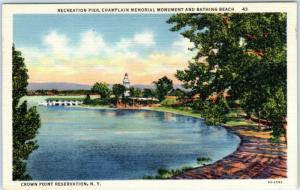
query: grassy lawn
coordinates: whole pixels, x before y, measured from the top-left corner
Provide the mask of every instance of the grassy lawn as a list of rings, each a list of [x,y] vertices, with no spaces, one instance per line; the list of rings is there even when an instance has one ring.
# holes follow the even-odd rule
[[[169,112],[178,114],[183,115],[190,116],[194,117],[201,118],[201,117],[200,113],[198,113],[190,109],[183,107],[175,107],[177,108],[169,107],[161,106],[159,107],[152,107],[149,109],[153,110],[165,112]]]
[[[69,101],[83,101],[84,99],[84,97],[72,96],[63,96],[61,97],[55,97],[47,98],[46,101],[54,101],[58,100],[59,102],[59,100],[64,101],[64,100]]]
[[[257,126],[257,124],[253,122],[244,120],[245,119],[232,119],[228,121],[225,123],[225,125],[233,127],[238,126]]]
[[[237,109],[231,109],[231,111],[225,116],[227,116],[229,120],[225,123],[225,125],[233,127],[236,126],[257,126],[257,123],[250,121],[245,120],[243,117],[245,114],[243,110],[239,108],[235,108]]]

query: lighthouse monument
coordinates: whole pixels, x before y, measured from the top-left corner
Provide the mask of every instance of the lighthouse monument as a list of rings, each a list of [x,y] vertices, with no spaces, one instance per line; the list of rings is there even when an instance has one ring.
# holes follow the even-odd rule
[[[126,97],[130,95],[129,92],[130,84],[129,80],[128,75],[126,72],[125,75],[123,79],[123,84],[126,88],[125,94],[124,94]]]

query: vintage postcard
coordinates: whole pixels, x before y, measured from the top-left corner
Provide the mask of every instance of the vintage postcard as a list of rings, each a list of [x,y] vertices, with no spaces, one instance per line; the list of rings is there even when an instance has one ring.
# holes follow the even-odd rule
[[[171,3],[69,4],[3,4],[3,60],[2,71],[3,97],[2,101],[3,151],[3,177],[4,189],[157,189],[281,189],[295,188],[297,184],[297,74],[296,3]]]

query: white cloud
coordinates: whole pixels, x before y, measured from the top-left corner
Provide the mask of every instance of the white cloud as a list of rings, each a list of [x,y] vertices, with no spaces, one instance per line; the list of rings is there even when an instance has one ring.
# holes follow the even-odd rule
[[[130,45],[131,47],[133,43],[132,39],[128,38],[123,38],[117,43],[116,47],[119,49],[126,49],[130,47]]]
[[[25,63],[28,64],[34,64],[38,63],[38,60],[42,58],[42,57],[46,55],[40,51],[40,49],[32,47],[21,47],[17,48],[22,52],[22,54],[25,58]]]
[[[103,39],[102,35],[93,30],[88,30],[82,33],[81,32],[78,42],[73,44],[69,43],[69,38],[65,35],[56,31],[51,31],[42,38],[43,42],[47,47],[46,52],[47,50],[48,55],[52,55],[52,56],[68,58],[73,57],[85,57],[89,56],[94,55],[104,54],[108,52],[111,52],[110,47],[106,44],[104,39]]]
[[[100,54],[98,53],[102,50],[103,52],[105,47],[106,49],[106,45],[104,40],[102,36],[96,32],[92,30],[89,30],[81,34],[81,39],[79,43],[79,47],[76,53],[78,53],[82,56],[95,55]]]
[[[119,42],[118,42],[116,46],[118,50],[128,50],[128,48],[132,47],[135,45],[139,45],[147,47],[152,46],[153,46],[157,43],[155,43],[154,35],[152,31],[145,31],[141,33],[137,33],[132,36],[132,38],[121,38]]]
[[[115,39],[118,41],[113,44],[109,43],[100,33],[93,30],[88,30],[81,33],[78,40],[74,42],[65,35],[56,31],[51,31],[43,37],[43,41],[46,47],[43,51],[35,47],[25,47],[24,50],[25,59],[38,64],[31,64],[29,68],[31,80],[36,81],[42,80],[47,81],[64,81],[84,83],[88,83],[101,80],[111,83],[120,81],[116,76],[122,76],[126,72],[132,71],[132,77],[135,77],[134,81],[143,83],[143,81],[152,81],[163,75],[167,74],[168,76],[173,77],[177,69],[184,69],[188,61],[191,57],[187,48],[193,44],[187,39],[183,38],[171,44],[171,48],[164,52],[159,52],[151,51],[141,56],[140,51],[144,47],[154,46],[156,44],[154,34],[150,31],[146,31],[134,34],[128,38]],[[57,70],[61,70],[58,74]],[[101,76],[97,75],[101,72]],[[42,74],[47,71],[47,74]]]
[[[154,35],[153,32],[149,31],[144,31],[143,33],[139,33],[134,35],[133,40],[135,43],[146,46],[150,46],[155,45]]]
[[[68,40],[67,36],[63,35],[64,34],[59,34],[55,31],[51,31],[45,36],[44,36],[43,40],[44,44],[48,46],[49,50],[54,54],[56,55],[63,56],[67,55],[70,53],[69,44],[68,45],[69,40]]]
[[[177,49],[185,51],[187,50],[195,47],[194,43],[189,40],[190,39],[184,38],[179,39],[181,40],[175,41],[172,45],[172,47],[175,49]]]

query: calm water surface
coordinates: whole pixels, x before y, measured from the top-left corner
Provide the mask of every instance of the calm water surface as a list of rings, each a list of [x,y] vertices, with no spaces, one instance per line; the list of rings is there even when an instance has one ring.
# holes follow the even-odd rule
[[[202,156],[209,157],[214,161],[218,160],[234,151],[240,141],[239,137],[227,132],[224,128],[218,127],[205,126],[203,120],[195,118],[168,113],[144,110],[130,110],[92,109],[69,107],[47,107],[39,106],[38,110],[41,116],[42,126],[37,137],[39,148],[32,153],[28,159],[27,170],[34,180],[86,180],[109,179],[139,179],[147,175],[155,175],[159,168],[164,168],[173,169],[185,166],[197,166],[196,158]],[[27,97],[29,105],[34,105],[44,97]]]

